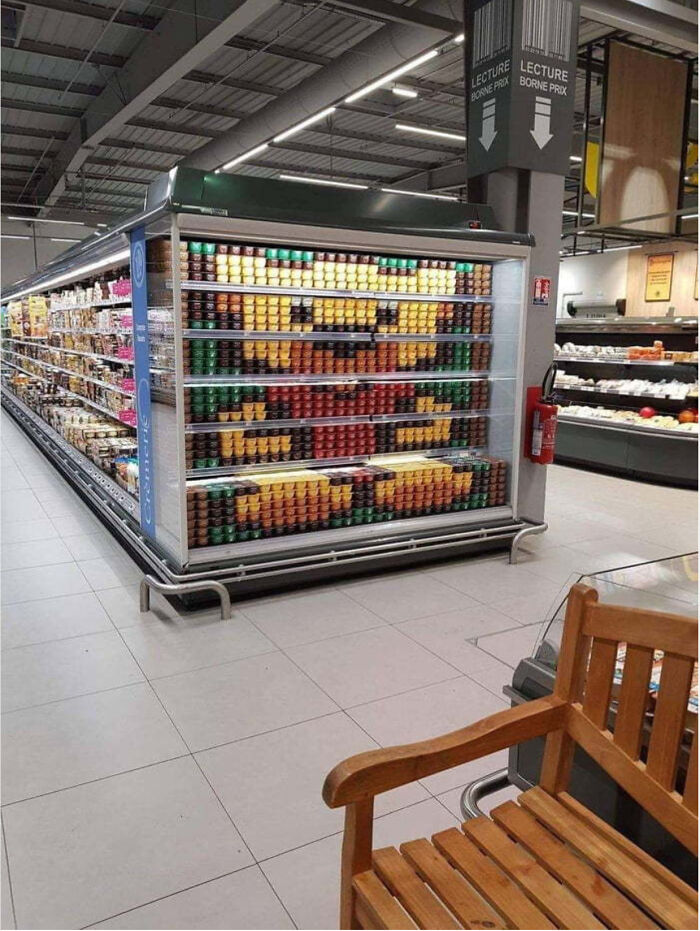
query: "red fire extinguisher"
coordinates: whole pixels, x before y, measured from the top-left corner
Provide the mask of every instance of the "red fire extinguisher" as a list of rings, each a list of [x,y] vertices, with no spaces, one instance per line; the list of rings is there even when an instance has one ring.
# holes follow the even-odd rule
[[[554,402],[553,395],[553,387],[557,369],[557,365],[554,361],[545,375],[542,385],[542,394],[533,406],[531,425],[531,442],[529,457],[533,462],[541,464],[550,464],[554,461],[555,439],[557,424],[557,406]]]

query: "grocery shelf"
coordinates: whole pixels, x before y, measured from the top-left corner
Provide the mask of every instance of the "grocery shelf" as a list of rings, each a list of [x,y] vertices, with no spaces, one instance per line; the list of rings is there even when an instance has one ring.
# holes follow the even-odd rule
[[[99,307],[123,306],[127,305],[131,306],[132,302],[132,297],[117,298],[64,306],[52,306],[47,309],[50,313],[62,311],[67,311],[69,312],[79,310],[91,309]]]
[[[356,415],[275,420],[234,421],[186,424],[185,433],[200,433],[223,432],[244,429],[272,429],[303,426],[351,424],[356,423],[410,422],[420,420],[450,419],[459,418],[471,419],[481,416],[493,416],[492,412],[485,410],[457,410],[446,412],[424,412],[420,413]]]
[[[383,538],[394,543],[395,548],[405,545],[395,541],[401,536],[425,533],[490,524],[494,522],[513,520],[511,506],[496,506],[425,517],[413,518],[298,534],[276,538],[229,544],[222,544],[190,549],[188,555],[190,565],[203,564],[230,558],[245,558],[263,553],[271,555],[288,551],[291,540],[295,549],[299,550],[329,545],[341,545],[347,543],[377,543]],[[387,548],[393,544],[387,541]]]
[[[597,427],[603,429],[626,433],[631,433],[644,436],[651,435],[670,437],[697,443],[698,439],[698,433],[679,430],[668,430],[656,427],[642,427],[634,424],[606,419],[588,418],[564,414],[560,411],[557,419],[563,422]]]
[[[73,327],[65,328],[51,327],[51,333],[78,333],[88,335],[116,335],[133,337],[133,332],[131,328],[110,328],[106,329],[88,328]]]
[[[616,359],[605,359],[564,355],[559,355],[554,357],[554,361],[561,362],[570,362],[594,364],[636,365],[662,367],[668,367],[676,365],[685,365],[698,366],[698,361],[683,362],[679,362],[668,360],[652,360],[648,361],[642,360]]]
[[[698,395],[687,395],[683,398],[679,398],[645,392],[627,392],[617,391],[613,389],[600,388],[592,386],[560,385],[555,384],[554,391],[573,391],[600,394],[611,395],[623,398],[631,398],[642,400],[670,401],[682,404],[685,403],[697,403],[698,399]]]
[[[35,348],[62,352],[73,355],[80,355],[94,358],[122,365],[133,366],[134,364],[133,360],[125,359],[82,350],[70,349],[60,346],[56,346],[48,343]],[[37,344],[26,342],[28,341],[14,338],[8,338],[7,341],[23,345],[35,346]],[[50,337],[37,337],[34,339],[46,339]]]
[[[180,284],[180,290],[209,291],[213,292],[282,295],[305,297],[362,298],[398,301],[466,303],[479,303],[493,301],[493,295],[470,295],[436,294],[355,290],[321,289],[310,287],[278,287],[270,285],[247,285],[230,283],[202,282],[183,280]],[[165,286],[172,289],[173,281],[166,281]]]
[[[460,454],[480,454],[486,451],[486,447],[455,447],[399,451],[322,459],[291,460],[287,461],[187,470],[186,475],[189,485],[196,484],[200,479],[225,477],[248,473],[284,471],[322,467],[334,468],[347,465],[370,464],[373,457],[390,458],[398,460],[418,456],[427,458]]]
[[[351,384],[357,382],[413,382],[473,380],[486,378],[490,381],[505,380],[514,380],[515,376],[486,370],[456,371],[446,372],[427,371],[335,374],[303,374],[295,375],[291,373],[275,375],[219,375],[185,376],[183,384],[187,387],[210,386],[264,385],[289,386],[305,384]]]
[[[7,365],[16,370],[26,375],[37,379],[47,384],[54,384],[51,380],[35,374],[14,363],[11,362],[3,357],[2,360],[2,364]],[[8,350],[3,350],[4,352],[8,352]]]
[[[92,383],[104,388],[131,398],[134,398],[134,392],[126,390],[107,382],[105,382],[82,373],[51,364],[11,350],[3,350],[8,352],[16,357],[26,359],[40,366],[52,371],[56,371],[70,375]]]
[[[42,441],[47,439],[59,449],[62,455],[66,457],[76,466],[131,517],[136,518],[138,514],[138,500],[103,471],[85,455],[74,447],[37,414],[26,405],[6,386],[2,385],[0,389],[2,393],[3,404],[11,409],[14,416],[21,416]]]
[[[373,334],[367,332],[349,333],[330,333],[291,331],[242,331],[227,329],[183,329],[183,337],[189,339],[211,339],[243,341],[247,340],[266,341],[336,341],[370,342]]]

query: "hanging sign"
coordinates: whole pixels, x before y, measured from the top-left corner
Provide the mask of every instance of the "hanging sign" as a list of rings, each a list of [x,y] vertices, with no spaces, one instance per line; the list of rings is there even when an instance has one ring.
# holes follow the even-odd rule
[[[468,122],[467,165],[469,177],[509,167],[563,174],[568,173],[574,109],[579,9],[578,0],[465,0],[465,35],[470,38],[465,43],[465,73],[467,77],[467,114]]]
[[[139,463],[139,484],[140,522],[142,530],[154,539],[156,534],[153,474],[154,467],[152,442],[150,380],[150,347],[149,343],[145,227],[139,226],[132,230],[130,236],[132,299],[134,361],[134,374],[136,394],[137,436]]]
[[[673,253],[648,255],[647,259],[645,297],[645,302],[660,302],[670,301],[671,297],[672,277],[674,257]]]

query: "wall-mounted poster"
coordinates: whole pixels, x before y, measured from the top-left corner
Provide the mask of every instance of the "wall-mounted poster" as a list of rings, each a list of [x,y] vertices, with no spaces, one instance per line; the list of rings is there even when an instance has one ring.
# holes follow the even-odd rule
[[[645,298],[645,302],[670,301],[671,297],[672,276],[674,257],[673,253],[648,255],[647,260]]]

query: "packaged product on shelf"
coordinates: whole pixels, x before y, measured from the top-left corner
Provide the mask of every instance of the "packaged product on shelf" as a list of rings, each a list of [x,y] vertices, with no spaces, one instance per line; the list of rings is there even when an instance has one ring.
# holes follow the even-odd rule
[[[377,459],[370,465],[319,470],[300,470],[251,474],[210,484],[191,484],[187,490],[188,542],[191,548],[291,535],[496,506],[505,502],[506,462],[488,457],[449,456],[442,458]]]
[[[20,339],[24,336],[23,321],[23,308],[21,300],[17,300],[8,302],[7,311],[11,336]]]
[[[45,338],[48,334],[48,307],[46,299],[42,296],[31,295],[28,300],[28,332],[24,334],[35,338]]]

